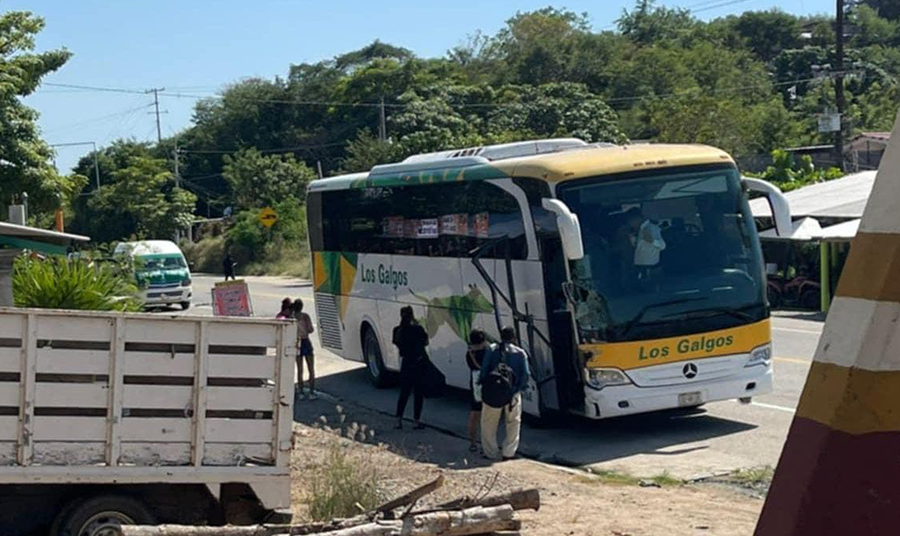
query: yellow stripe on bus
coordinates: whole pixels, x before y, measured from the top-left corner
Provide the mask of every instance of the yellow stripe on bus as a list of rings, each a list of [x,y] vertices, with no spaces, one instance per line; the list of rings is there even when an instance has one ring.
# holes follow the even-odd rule
[[[593,344],[579,346],[582,351],[590,353],[586,366],[590,368],[605,367],[613,367],[625,370],[668,363],[746,353],[761,345],[771,342],[771,321],[767,319],[756,323],[734,328],[699,334],[632,342]]]

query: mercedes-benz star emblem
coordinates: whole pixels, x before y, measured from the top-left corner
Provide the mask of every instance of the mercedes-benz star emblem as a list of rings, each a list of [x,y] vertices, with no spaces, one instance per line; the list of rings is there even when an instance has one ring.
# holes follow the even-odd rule
[[[688,379],[692,379],[696,377],[698,373],[698,370],[696,365],[692,363],[687,363],[683,368],[683,375]]]

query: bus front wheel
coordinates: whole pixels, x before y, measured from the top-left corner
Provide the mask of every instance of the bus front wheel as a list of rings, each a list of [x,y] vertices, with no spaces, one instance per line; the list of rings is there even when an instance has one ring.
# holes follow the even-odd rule
[[[363,354],[369,379],[376,388],[384,388],[389,386],[391,382],[391,374],[386,368],[384,364],[380,347],[378,340],[373,330],[367,326],[364,330],[362,338],[362,344]]]

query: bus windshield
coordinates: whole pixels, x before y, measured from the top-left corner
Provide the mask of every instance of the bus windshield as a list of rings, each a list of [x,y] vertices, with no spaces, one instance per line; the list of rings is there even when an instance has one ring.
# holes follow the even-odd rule
[[[572,264],[572,282],[566,287],[566,295],[574,305],[577,325],[582,342],[613,342],[667,337],[723,329],[764,319],[769,314],[765,300],[761,254],[756,231],[737,171],[733,166],[695,167],[574,181],[559,186],[559,197],[579,216],[586,257]]]

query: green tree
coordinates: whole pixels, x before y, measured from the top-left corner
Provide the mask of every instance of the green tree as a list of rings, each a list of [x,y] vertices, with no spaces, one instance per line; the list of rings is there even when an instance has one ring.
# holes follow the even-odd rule
[[[346,155],[342,160],[341,171],[345,173],[369,171],[374,165],[389,163],[400,160],[403,151],[400,145],[389,140],[381,140],[368,131],[363,129],[356,138],[347,142]]]
[[[44,20],[29,12],[13,11],[0,15],[0,206],[6,206],[12,195],[27,192],[32,213],[38,215],[51,213],[70,197],[80,184],[78,179],[59,175],[51,163],[52,149],[41,139],[36,122],[39,114],[22,103],[21,98],[30,95],[39,85],[42,77],[61,68],[72,55],[66,50],[57,50],[35,53],[35,37],[44,27]]]
[[[279,154],[265,155],[254,149],[244,149],[233,155],[226,155],[223,176],[231,188],[233,198],[239,208],[257,208],[272,205],[290,196],[303,197],[306,186],[316,175],[305,163],[296,161],[292,154]]]
[[[734,29],[745,42],[747,47],[763,62],[769,62],[782,51],[798,48],[801,31],[800,19],[778,9],[772,9],[767,11],[745,12],[734,21]]]
[[[900,20],[900,3],[896,0],[863,0],[863,4],[875,10],[879,16],[892,21]]]
[[[86,230],[95,241],[102,242],[118,240],[134,237],[140,239],[155,239],[173,237],[175,232],[186,227],[193,219],[196,196],[189,191],[176,187],[172,173],[168,171],[166,161],[148,156],[134,156],[129,159],[126,166],[111,173],[111,184],[104,185],[90,197],[86,207],[91,217],[86,218]]]
[[[572,83],[552,83],[539,86],[506,86],[500,90],[499,106],[489,121],[492,132],[517,132],[519,138],[577,137],[589,142],[607,142],[622,143],[628,140],[618,126],[618,117],[600,96],[590,93],[584,85]]]
[[[858,29],[854,34],[852,40],[853,45],[857,47],[863,47],[871,45],[880,45],[889,46],[897,43],[898,33],[900,26],[900,21],[882,18],[877,11],[868,5],[863,4],[858,6],[851,12],[850,21]]]
[[[642,45],[657,44],[663,41],[680,39],[685,37],[697,28],[698,22],[691,15],[689,10],[681,8],[669,8],[656,5],[655,0],[636,0],[634,9],[630,11],[624,10],[617,22],[620,33],[634,42]]]

